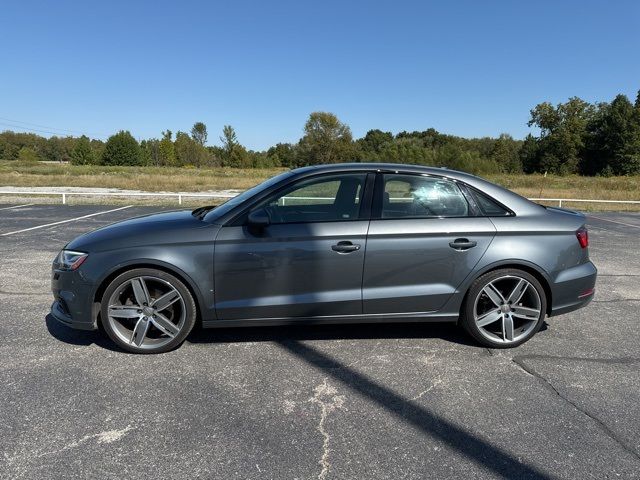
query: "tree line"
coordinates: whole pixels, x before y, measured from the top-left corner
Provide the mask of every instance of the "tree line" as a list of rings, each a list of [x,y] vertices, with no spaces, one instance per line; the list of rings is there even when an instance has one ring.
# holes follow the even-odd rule
[[[422,131],[393,133],[376,129],[368,131],[363,138],[354,139],[348,126],[330,112],[312,112],[305,125],[302,138],[296,143],[279,143],[264,151],[249,150],[240,143],[233,126],[225,125],[219,137],[220,145],[208,145],[207,126],[201,122],[195,123],[189,133],[178,131],[175,135],[169,130],[162,132],[161,138],[146,139],[139,142],[127,131],[119,131],[105,142],[87,137],[42,137],[36,134],[7,131],[0,133],[0,158],[30,162],[39,160],[66,161],[80,165],[136,165],[190,167],[196,168],[215,166],[248,168],[287,167],[291,168],[308,165],[356,161],[389,162],[443,166],[478,174],[503,173],[539,173],[601,175],[627,175],[640,174],[640,91],[634,104],[624,95],[618,95],[610,102],[592,104],[576,97],[556,105],[546,102],[536,105],[530,112],[529,126],[538,128],[538,135],[529,134],[524,140],[517,140],[505,133],[498,137],[465,138],[441,133],[432,128]]]

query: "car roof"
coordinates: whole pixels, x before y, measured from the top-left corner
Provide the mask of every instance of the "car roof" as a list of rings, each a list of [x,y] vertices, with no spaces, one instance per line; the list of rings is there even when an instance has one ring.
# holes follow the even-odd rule
[[[463,182],[483,192],[514,211],[518,215],[522,215],[540,213],[543,207],[503,187],[471,174],[446,168],[408,164],[366,162],[350,163],[327,164],[302,167],[291,171],[296,176],[304,176],[325,173],[351,171],[389,172],[398,173],[408,173],[437,176]]]
[[[479,179],[481,178],[465,172],[450,169],[443,167],[434,167],[412,164],[365,162],[353,162],[351,163],[344,163],[317,165],[303,167],[292,170],[293,174],[314,172],[316,173],[325,172],[329,173],[331,172],[348,171],[352,170],[357,171],[367,170],[368,171],[415,173],[433,175],[462,180]]]
[[[383,171],[396,171],[400,170],[407,171],[418,171],[426,173],[436,173],[444,171],[468,175],[463,172],[459,172],[442,167],[433,167],[411,164],[390,163],[368,162],[352,162],[350,163],[342,163],[315,165],[303,167],[293,170],[294,172],[315,170],[326,171],[362,170]]]

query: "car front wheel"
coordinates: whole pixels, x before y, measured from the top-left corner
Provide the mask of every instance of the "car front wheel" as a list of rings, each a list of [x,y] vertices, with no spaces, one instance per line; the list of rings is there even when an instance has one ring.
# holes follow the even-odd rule
[[[473,283],[468,293],[462,314],[462,325],[482,345],[493,348],[510,348],[521,344],[532,338],[540,328],[544,320],[547,307],[545,291],[539,281],[529,273],[516,269],[500,269],[481,276]]]
[[[128,271],[116,277],[105,290],[101,304],[101,319],[105,331],[116,344],[125,350],[136,353],[159,353],[169,351],[182,343],[194,326],[196,317],[196,306],[192,295],[184,283],[169,273],[154,269],[141,268]]]

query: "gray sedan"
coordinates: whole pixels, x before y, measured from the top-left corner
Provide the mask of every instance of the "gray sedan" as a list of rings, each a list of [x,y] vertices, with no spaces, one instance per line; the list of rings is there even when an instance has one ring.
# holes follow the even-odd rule
[[[204,327],[279,325],[311,323],[457,322],[480,344],[494,348],[514,347],[533,337],[547,316],[559,315],[583,307],[593,298],[597,272],[588,255],[588,235],[583,214],[538,205],[510,191],[469,174],[443,169],[404,165],[358,163],[301,168],[278,175],[219,206],[155,214],[123,221],[78,237],[65,246],[52,264],[53,318],[78,329],[97,329],[99,324],[119,347],[135,353],[163,353],[181,344],[198,321]]]

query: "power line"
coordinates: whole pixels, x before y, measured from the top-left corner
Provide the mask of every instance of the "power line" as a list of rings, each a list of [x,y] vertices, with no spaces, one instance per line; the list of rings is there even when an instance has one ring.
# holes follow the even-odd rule
[[[9,127],[13,129],[24,130],[31,132],[43,133],[55,135],[61,135],[61,133],[59,132],[55,132],[46,130],[38,129],[31,128],[18,125],[13,125],[8,123],[0,122],[0,126],[1,125],[5,127]]]
[[[51,131],[56,131],[68,133],[85,134],[85,132],[78,131],[72,130],[60,129],[39,124],[29,122],[25,122],[7,118],[1,117],[0,116],[0,120],[2,120],[16,124],[42,128]]]
[[[105,135],[98,135],[87,132],[71,130],[61,129],[56,128],[29,122],[24,122],[7,118],[0,117],[0,119],[6,122],[10,122],[13,124],[8,124],[0,121],[0,125],[41,133],[46,133],[54,135],[67,134],[71,133],[74,134],[86,135],[90,137],[97,138],[104,136]],[[30,128],[32,127],[40,127],[38,128]]]

